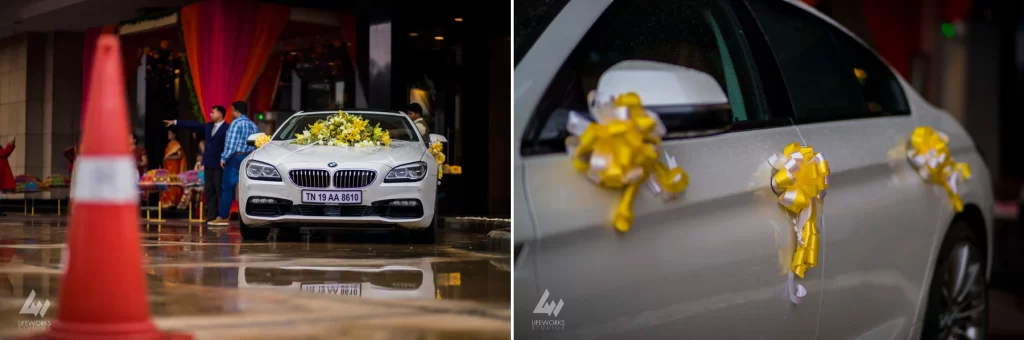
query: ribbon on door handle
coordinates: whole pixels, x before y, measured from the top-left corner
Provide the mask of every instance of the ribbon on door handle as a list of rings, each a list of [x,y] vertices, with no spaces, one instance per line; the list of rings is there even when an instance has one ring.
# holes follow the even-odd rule
[[[907,154],[908,161],[916,169],[918,174],[927,181],[942,187],[951,201],[956,212],[960,212],[964,209],[960,194],[962,181],[971,177],[971,172],[967,163],[954,161],[950,154],[947,135],[930,127],[920,126],[915,129],[908,141]]]
[[[600,186],[613,189],[625,189],[622,198],[612,217],[614,227],[621,232],[628,232],[634,220],[633,202],[640,185],[646,181],[653,192],[664,199],[672,199],[688,186],[688,174],[675,164],[675,159],[661,152],[661,142],[666,130],[658,115],[643,108],[639,95],[632,92],[615,97],[608,95],[596,95],[590,114],[571,112],[566,128],[572,135],[566,139],[567,150],[573,161],[575,169]]]
[[[797,216],[794,229],[798,243],[792,259],[790,276],[788,283],[791,300],[795,303],[800,303],[807,290],[801,285],[794,283],[793,275],[803,278],[807,269],[816,266],[819,251],[818,226],[817,222],[823,208],[823,201],[829,182],[830,169],[823,155],[814,151],[812,147],[795,142],[784,148],[783,152],[774,154],[767,160],[774,170],[771,184],[773,192],[779,195],[778,202],[788,211]]]

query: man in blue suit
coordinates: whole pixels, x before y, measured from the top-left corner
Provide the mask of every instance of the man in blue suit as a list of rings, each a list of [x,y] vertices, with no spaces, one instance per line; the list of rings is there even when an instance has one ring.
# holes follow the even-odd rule
[[[220,162],[220,156],[224,148],[225,137],[229,126],[224,126],[225,108],[219,105],[213,107],[210,113],[211,122],[205,124],[200,122],[183,120],[164,120],[165,125],[170,126],[174,125],[193,130],[203,132],[205,136],[205,149],[202,156],[202,163],[205,178],[204,191],[207,213],[207,223],[218,216],[219,199],[222,193],[222,185],[223,169]]]

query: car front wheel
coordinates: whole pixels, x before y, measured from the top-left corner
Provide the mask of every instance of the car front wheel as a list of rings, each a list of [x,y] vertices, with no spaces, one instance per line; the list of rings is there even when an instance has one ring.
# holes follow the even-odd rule
[[[964,221],[957,221],[952,225],[940,250],[938,261],[930,285],[929,296],[921,339],[985,339],[987,335],[988,317],[988,300],[985,276],[986,270],[986,258],[979,235],[975,235]]]
[[[242,238],[246,240],[261,241],[266,241],[269,234],[271,228],[256,228],[246,225],[243,220],[239,217],[239,228]]]
[[[436,242],[436,233],[438,229],[440,218],[437,212],[439,208],[435,202],[434,208],[434,212],[432,220],[429,226],[422,229],[408,231],[411,237],[413,242],[419,244],[431,244]]]

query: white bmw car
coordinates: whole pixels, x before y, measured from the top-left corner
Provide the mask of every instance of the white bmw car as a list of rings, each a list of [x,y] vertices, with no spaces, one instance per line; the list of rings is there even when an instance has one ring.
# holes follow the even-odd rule
[[[428,148],[428,143],[417,131],[413,122],[403,112],[347,111],[389,131],[392,141],[390,146],[350,147],[294,144],[295,136],[317,121],[338,113],[334,111],[300,112],[287,119],[273,135],[270,142],[254,151],[242,162],[238,187],[240,230],[245,239],[265,240],[271,228],[328,227],[364,230],[408,229],[419,239],[431,241],[433,234],[438,165]],[[441,135],[431,135],[428,139],[446,142]],[[255,135],[249,138],[249,144],[255,144]]]

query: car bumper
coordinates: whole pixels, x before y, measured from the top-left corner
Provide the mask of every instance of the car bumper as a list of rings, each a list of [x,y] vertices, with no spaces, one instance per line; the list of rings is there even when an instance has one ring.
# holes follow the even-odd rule
[[[365,229],[399,227],[409,229],[427,228],[433,220],[437,185],[436,170],[428,173],[424,179],[416,182],[384,183],[383,179],[392,167],[370,163],[342,164],[332,169],[322,168],[332,174],[336,171],[348,169],[365,169],[377,171],[376,177],[368,186],[360,188],[335,188],[333,184],[325,188],[306,188],[297,186],[290,178],[288,171],[298,169],[320,169],[309,164],[286,164],[276,166],[283,177],[279,182],[249,179],[244,173],[247,160],[242,164],[238,187],[238,197],[240,218],[249,227],[268,227],[272,224],[314,224],[344,228]],[[302,202],[303,190],[346,191],[361,191],[363,203],[330,205]],[[415,200],[419,205],[412,207],[391,205],[392,200]],[[274,200],[274,204],[255,203],[268,198]]]

